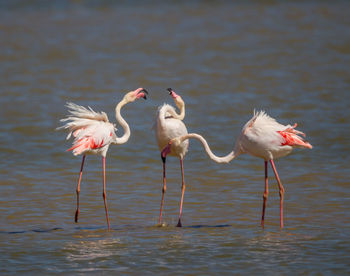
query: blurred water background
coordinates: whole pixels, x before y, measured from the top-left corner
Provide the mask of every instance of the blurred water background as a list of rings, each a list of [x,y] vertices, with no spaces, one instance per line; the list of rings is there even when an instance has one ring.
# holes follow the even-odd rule
[[[52,1],[14,1],[0,1],[0,160],[0,274],[68,275],[93,274],[161,275],[268,274],[350,274],[350,235],[349,107],[350,103],[350,3],[346,1]],[[263,109],[284,124],[299,122],[298,129],[305,132],[314,148],[310,150],[296,150],[289,156],[275,162],[285,188],[285,229],[279,230],[279,199],[277,186],[270,169],[270,186],[265,229],[260,227],[264,174],[264,161],[244,154],[228,165],[218,165],[208,159],[198,142],[192,142],[184,163],[186,186],[182,229],[176,228],[181,186],[179,162],[176,158],[168,158],[168,188],[166,197],[164,219],[167,227],[157,227],[162,183],[162,165],[152,128],[158,106],[166,102],[174,104],[167,90],[170,86],[186,101],[186,117],[184,121],[191,132],[202,133],[216,154],[223,155],[230,151],[240,130],[256,109]],[[111,121],[115,122],[114,108],[126,92],[142,86],[150,92],[149,100],[129,104],[121,111],[131,128],[132,134],[128,143],[121,146],[111,146],[107,158],[107,192],[112,230],[107,233],[102,197],[101,160],[100,156],[88,156],[81,186],[81,211],[79,224],[74,224],[75,190],[81,159],[65,151],[71,144],[65,140],[66,133],[54,131],[66,113],[65,102],[70,101],[107,113]]]

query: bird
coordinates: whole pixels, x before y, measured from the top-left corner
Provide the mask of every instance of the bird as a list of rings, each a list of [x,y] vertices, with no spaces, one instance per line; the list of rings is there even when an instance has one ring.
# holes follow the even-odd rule
[[[168,104],[164,104],[158,108],[157,118],[155,124],[155,134],[159,149],[162,150],[168,143],[172,139],[189,133],[188,132],[186,127],[182,120],[185,118],[185,104],[181,96],[176,93],[173,89],[169,88],[167,90],[173,99],[175,104],[180,111],[179,115],[176,111],[174,107]],[[189,143],[187,140],[173,147],[169,153],[171,156],[175,156],[179,158],[181,171],[182,180],[181,193],[181,197],[179,215],[177,226],[182,227],[181,220],[182,208],[183,204],[183,200],[185,189],[184,173],[183,164],[183,160],[188,150]],[[161,222],[164,200],[166,189],[166,156],[161,155],[162,162],[163,166],[163,182],[162,195],[159,219],[159,225],[162,225]]]
[[[261,225],[264,229],[265,213],[266,205],[269,192],[268,187],[268,162],[270,163],[278,184],[280,200],[280,228],[284,228],[283,213],[284,188],[279,177],[274,161],[275,159],[289,155],[294,148],[305,148],[312,149],[312,145],[302,137],[307,137],[304,133],[295,129],[297,126],[297,122],[293,125],[283,125],[279,123],[273,118],[268,115],[263,110],[258,112],[254,111],[253,117],[245,124],[235,143],[234,150],[224,157],[219,157],[213,154],[207,142],[204,137],[196,133],[192,133],[171,139],[168,144],[163,148],[162,153],[163,158],[166,158],[167,154],[171,153],[173,147],[177,147],[189,139],[196,139],[201,142],[210,159],[218,163],[229,163],[240,155],[246,153],[264,159],[265,171],[265,188],[263,196],[263,204],[261,221]]]
[[[110,225],[108,213],[106,193],[105,164],[106,155],[109,147],[112,144],[123,144],[127,142],[130,136],[130,127],[121,115],[120,111],[123,106],[140,98],[147,99],[148,91],[143,88],[139,88],[125,94],[122,100],[117,105],[115,109],[117,122],[123,127],[124,133],[121,137],[117,137],[115,131],[117,130],[114,124],[110,123],[105,112],[96,112],[90,107],[86,108],[82,106],[69,102],[66,105],[70,114],[65,118],[60,120],[64,124],[56,129],[68,129],[69,132],[66,138],[68,141],[73,135],[74,139],[73,144],[67,151],[72,151],[73,155],[83,155],[78,182],[76,190],[77,200],[77,208],[75,214],[75,221],[77,224],[80,211],[79,208],[79,199],[80,187],[85,159],[87,154],[99,154],[102,156],[103,166],[103,195],[108,230],[110,230]]]

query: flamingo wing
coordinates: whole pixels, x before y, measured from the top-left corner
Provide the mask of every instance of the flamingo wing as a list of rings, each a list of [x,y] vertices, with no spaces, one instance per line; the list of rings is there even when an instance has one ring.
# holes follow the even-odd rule
[[[298,135],[302,135],[304,136],[306,135],[302,132],[298,131],[294,129],[297,125],[296,123],[294,126],[290,126],[286,129],[282,131],[277,131],[283,138],[284,141],[280,144],[283,146],[287,145],[295,147],[309,148],[310,150],[312,147],[312,145],[307,141]]]
[[[108,145],[114,141],[116,136],[115,137],[114,126],[110,123],[108,123],[99,121],[95,121],[84,127],[77,130],[73,132],[74,139],[72,147],[66,151],[73,151],[73,155],[78,155],[89,151],[98,150]]]
[[[69,129],[69,132],[67,136],[67,141],[71,137],[72,133],[75,138],[79,132],[83,129],[87,128],[95,122],[100,122],[109,123],[106,113],[102,112],[96,112],[89,107],[88,108],[69,102],[66,106],[68,107],[69,115],[65,118],[60,120],[63,122],[68,122],[62,126],[56,129]]]
[[[236,142],[236,150],[242,152],[247,152],[252,155],[260,157],[266,160],[275,159],[289,154],[294,147],[309,148],[313,147],[301,136],[305,136],[305,134],[295,129],[296,125],[283,125],[279,123],[273,118],[269,116],[263,111],[255,112],[253,118],[246,123],[239,138]]]

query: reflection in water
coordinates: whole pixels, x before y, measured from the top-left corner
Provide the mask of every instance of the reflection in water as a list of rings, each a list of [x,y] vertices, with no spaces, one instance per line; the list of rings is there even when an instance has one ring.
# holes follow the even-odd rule
[[[68,260],[72,262],[79,261],[92,261],[96,259],[102,258],[106,258],[113,255],[118,256],[118,255],[127,254],[125,251],[125,246],[121,243],[120,239],[114,238],[104,239],[100,235],[93,237],[82,237],[75,242],[67,242],[63,248],[63,252],[66,252],[67,261]]]
[[[247,241],[246,245],[254,256],[251,256],[256,259],[261,259],[261,255],[268,254],[269,258],[275,259],[279,255],[288,253],[294,256],[297,256],[298,247],[294,245],[298,238],[284,233],[278,232],[266,232],[259,236],[254,237]]]

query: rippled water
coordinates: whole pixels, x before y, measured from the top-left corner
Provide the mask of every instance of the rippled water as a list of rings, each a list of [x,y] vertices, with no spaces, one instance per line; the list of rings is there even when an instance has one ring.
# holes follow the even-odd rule
[[[44,4],[39,1],[1,1],[0,6],[0,140],[0,186],[0,274],[108,274],[120,272],[127,274],[296,274],[345,274],[350,272],[349,258],[350,252],[349,124],[350,86],[350,4],[345,1],[311,1],[302,3],[269,1],[258,2],[190,1],[168,4],[155,1],[113,4],[109,1],[51,1]],[[260,228],[264,166],[263,161],[246,155],[227,165],[219,165],[209,161],[198,142],[192,142],[185,160],[186,188],[182,228],[175,228],[180,196],[180,175],[178,159],[168,158],[168,183],[164,219],[166,227],[156,227],[161,196],[162,166],[152,129],[157,107],[163,103],[173,101],[165,91],[170,86],[184,98],[187,107],[185,122],[189,130],[204,135],[215,153],[223,155],[232,149],[235,138],[255,108],[264,110],[284,124],[297,122],[315,148],[311,150],[295,150],[291,155],[275,162],[285,187],[285,229],[279,230],[279,200],[277,187],[270,171],[270,192],[264,229]],[[114,108],[125,92],[142,86],[150,92],[150,99],[129,104],[121,112],[131,126],[132,136],[126,145],[110,147],[107,160],[107,192],[112,230],[107,233],[101,190],[101,159],[97,156],[88,156],[81,189],[81,211],[79,224],[74,224],[75,190],[81,159],[65,152],[71,143],[65,141],[65,133],[54,130],[66,113],[65,102],[70,101],[106,112],[114,122]]]

